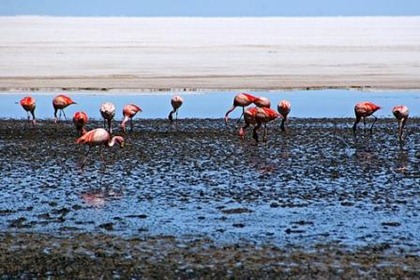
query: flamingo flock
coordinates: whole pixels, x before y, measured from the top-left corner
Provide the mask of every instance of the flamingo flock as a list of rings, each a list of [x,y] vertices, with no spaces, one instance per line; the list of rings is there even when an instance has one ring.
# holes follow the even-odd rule
[[[254,96],[248,93],[239,93],[234,98],[233,103],[224,116],[224,121],[227,127],[229,114],[238,107],[242,107],[242,113],[238,121],[239,122],[244,115],[244,125],[240,127],[239,132],[240,138],[244,139],[246,129],[252,125],[253,127],[252,137],[258,144],[259,138],[257,131],[262,127],[264,128],[263,137],[264,142],[267,138],[267,123],[279,118],[283,119],[280,126],[282,132],[286,132],[286,124],[288,121],[288,116],[291,111],[291,103],[286,100],[281,100],[277,105],[277,111],[270,108],[271,104],[270,100],[264,97]],[[104,120],[104,128],[98,128],[88,131],[85,129],[88,122],[88,116],[84,111],[79,111],[75,113],[72,120],[79,137],[76,141],[77,144],[84,144],[89,146],[88,150],[83,160],[82,168],[84,166],[92,147],[97,146],[103,146],[112,147],[117,143],[123,148],[125,139],[121,136],[113,136],[113,131],[112,122],[115,118],[116,108],[114,104],[110,102],[106,102],[100,105],[99,111]],[[366,101],[355,104],[354,110],[356,119],[352,127],[353,134],[356,135],[357,127],[358,123],[363,119],[364,127],[366,131],[366,119],[373,116],[373,121],[369,129],[372,134],[373,127],[378,118],[373,114],[382,108],[371,102]],[[57,123],[63,114],[66,120],[64,109],[69,106],[77,103],[68,96],[61,94],[54,97],[52,103],[54,111],[54,122]],[[398,121],[398,140],[403,141],[403,132],[409,116],[409,111],[407,106],[403,105],[399,105],[392,108],[392,113]],[[123,119],[120,126],[123,132],[126,133],[126,125],[130,120],[130,131],[133,131],[133,119],[136,114],[143,111],[140,107],[135,104],[128,104],[123,107]],[[35,112],[36,106],[36,102],[34,98],[30,96],[25,96],[19,102],[22,107],[27,113],[28,122],[35,128],[36,123]],[[178,112],[184,101],[182,97],[178,95],[174,95],[170,101],[172,108],[168,116],[169,121],[173,124],[174,120],[173,114],[175,114],[175,124],[177,123],[178,117]],[[253,107],[245,108],[251,105],[255,105]]]

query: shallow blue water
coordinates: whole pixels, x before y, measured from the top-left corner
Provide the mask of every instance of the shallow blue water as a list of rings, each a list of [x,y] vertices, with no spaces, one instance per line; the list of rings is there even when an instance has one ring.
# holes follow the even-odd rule
[[[354,104],[360,101],[371,101],[383,108],[374,115],[381,117],[392,117],[391,110],[393,106],[403,104],[409,106],[411,117],[420,117],[420,91],[383,91],[371,92],[347,90],[319,90],[315,91],[248,92],[254,95],[267,97],[271,100],[273,109],[280,100],[287,99],[292,103],[292,111],[289,117],[306,118],[354,117]],[[100,119],[99,107],[104,102],[109,101],[114,103],[118,109],[116,119],[122,119],[122,109],[125,104],[133,103],[139,105],[144,111],[135,118],[166,118],[171,109],[170,99],[174,92],[163,92],[151,93],[147,92],[117,93],[89,92],[71,92],[65,93],[78,103],[65,109],[67,120],[71,118],[76,111],[86,111],[91,119]],[[179,118],[222,118],[232,104],[233,98],[239,92],[176,92],[184,97],[184,103],[179,112]],[[30,92],[8,93],[2,92],[0,96],[0,118],[24,119],[27,115],[17,102],[24,96],[29,95],[33,96],[37,101],[36,115],[37,119],[49,119],[53,118],[52,100],[56,93],[34,93]],[[231,113],[230,117],[235,118],[239,117],[241,110],[237,109]]]

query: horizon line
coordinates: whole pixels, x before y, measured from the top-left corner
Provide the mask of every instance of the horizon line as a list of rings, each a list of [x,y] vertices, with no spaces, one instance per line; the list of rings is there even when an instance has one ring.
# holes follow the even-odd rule
[[[44,17],[67,18],[329,18],[333,17],[346,18],[383,17],[420,17],[420,15],[292,15],[281,15],[277,16],[267,15],[266,16],[252,15],[236,16],[238,15],[224,16],[207,16],[203,15],[199,16],[177,15],[166,16],[148,15],[137,16],[125,15],[89,15],[91,16],[83,15],[40,15],[32,14],[10,15],[1,15],[0,13],[0,17]]]

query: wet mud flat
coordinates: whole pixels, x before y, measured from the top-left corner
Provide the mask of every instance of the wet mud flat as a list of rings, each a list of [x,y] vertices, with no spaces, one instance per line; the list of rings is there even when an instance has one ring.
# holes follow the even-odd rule
[[[0,120],[1,171],[0,184],[2,191],[0,199],[1,258],[0,273],[6,277],[60,276],[94,278],[98,277],[193,278],[214,278],[229,277],[246,278],[301,277],[322,278],[331,277],[354,278],[415,278],[419,276],[420,246],[420,159],[419,118],[409,119],[406,139],[402,144],[397,141],[396,121],[392,119],[379,119],[371,134],[360,127],[356,139],[351,133],[352,119],[291,119],[288,132],[281,133],[278,122],[269,123],[268,142],[255,144],[248,130],[245,141],[238,138],[236,120],[231,120],[228,130],[221,119],[182,119],[176,128],[164,120],[135,120],[135,131],[126,134],[126,147],[103,150],[103,161],[97,149],[92,153],[83,171],[80,166],[87,148],[75,145],[76,133],[69,121],[56,125],[50,120],[40,120],[36,128],[32,128],[23,120]],[[89,122],[88,129],[101,127],[102,121]],[[117,127],[115,134],[124,135]]]
[[[99,234],[75,234],[64,237],[38,234],[1,234],[0,274],[5,278],[11,277],[30,278],[62,278],[95,279],[101,278],[108,279],[116,278],[129,279],[274,279],[284,278],[301,279],[325,279],[329,278],[346,279],[418,279],[419,271],[419,256],[388,253],[389,246],[371,246],[353,251],[336,244],[320,245],[310,251],[291,246],[281,248],[269,245],[259,246],[248,244],[215,245],[211,240],[201,239],[188,242],[180,242],[171,237],[152,237],[144,239],[136,238],[124,239],[109,235]]]

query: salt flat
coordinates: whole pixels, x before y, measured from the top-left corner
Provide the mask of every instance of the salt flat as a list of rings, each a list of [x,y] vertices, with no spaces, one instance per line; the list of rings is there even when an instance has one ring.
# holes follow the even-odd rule
[[[20,89],[26,90],[85,89],[106,90],[219,89],[223,90],[238,89],[271,90],[297,88],[341,88],[420,89],[420,17],[336,17],[314,18],[89,18],[26,17],[0,17],[0,90],[6,91]]]

